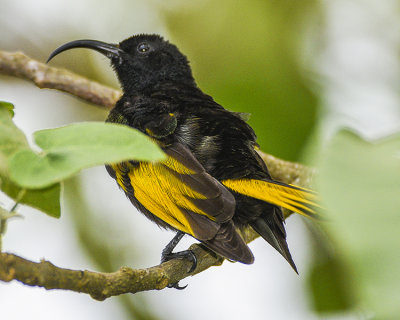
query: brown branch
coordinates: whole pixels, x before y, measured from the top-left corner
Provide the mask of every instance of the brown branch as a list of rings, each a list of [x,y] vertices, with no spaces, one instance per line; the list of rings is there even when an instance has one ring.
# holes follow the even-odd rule
[[[103,300],[112,296],[128,293],[165,288],[169,284],[175,283],[187,277],[201,272],[213,266],[222,264],[223,258],[217,256],[200,245],[194,244],[190,248],[195,254],[198,260],[198,265],[193,272],[187,273],[192,264],[185,260],[172,260],[157,266],[144,269],[132,269],[125,266],[113,273],[100,273],[88,271],[70,270],[57,267],[47,261],[36,263],[9,253],[0,253],[0,280],[7,282],[16,280],[31,286],[39,286],[48,289],[63,289],[90,294],[94,299]],[[121,95],[121,92],[92,81],[68,71],[50,67],[28,57],[21,52],[13,53],[0,51],[0,74],[12,76],[31,81],[41,88],[50,88],[66,92],[102,107],[111,108]],[[273,177],[283,182],[305,186],[309,186],[313,174],[313,170],[299,164],[285,161],[259,151],[259,153],[268,166]],[[259,236],[250,228],[242,232],[243,237],[247,243]],[[286,218],[291,212],[285,211]]]
[[[196,269],[190,273],[186,272],[191,268],[191,262],[187,260],[181,260],[177,259],[166,262],[156,266],[144,269],[134,269],[127,267],[121,267],[118,271],[111,273],[103,273],[97,272],[65,269],[58,267],[47,261],[43,260],[38,263],[31,261],[10,253],[0,253],[0,280],[7,282],[17,280],[29,286],[37,286],[42,287],[48,290],[56,289],[60,289],[89,294],[92,298],[101,301],[113,296],[128,293],[135,293],[143,291],[164,289],[167,285],[175,283],[189,276],[192,276],[205,270],[212,266],[217,266],[222,264],[224,259],[216,255],[198,244],[194,244],[189,248],[196,256],[198,260]],[[245,232],[243,235],[247,243],[256,238],[255,232]]]
[[[111,109],[114,105],[121,95],[121,92],[88,79],[66,70],[62,69],[54,68],[33,59],[20,52],[8,52],[0,50],[0,74],[8,75],[24,79],[32,82],[40,88],[55,89],[66,92],[96,105]]]
[[[200,245],[194,244],[190,248],[195,254],[198,259],[198,264],[195,270],[191,274],[187,273],[191,266],[191,262],[177,259],[169,261],[160,265],[144,269],[133,269],[126,267],[121,267],[118,271],[111,273],[102,273],[89,271],[71,270],[58,267],[47,261],[43,260],[39,263],[30,261],[13,254],[7,253],[0,253],[0,280],[7,282],[17,280],[29,286],[37,286],[45,288],[49,290],[54,289],[61,289],[90,294],[91,297],[100,301],[110,297],[126,293],[133,293],[150,290],[160,290],[171,284],[187,277],[201,272],[214,265],[220,265],[223,259],[216,256],[212,253],[203,249]]]

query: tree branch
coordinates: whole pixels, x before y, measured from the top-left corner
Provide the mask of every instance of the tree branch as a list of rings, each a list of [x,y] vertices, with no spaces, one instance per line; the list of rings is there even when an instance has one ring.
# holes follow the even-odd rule
[[[0,280],[7,282],[17,280],[29,286],[37,286],[45,288],[49,290],[54,289],[61,289],[90,294],[92,298],[102,301],[109,297],[127,293],[133,293],[150,290],[160,290],[171,284],[187,277],[201,272],[214,265],[220,265],[223,259],[204,249],[200,245],[194,244],[190,248],[195,254],[198,259],[198,264],[196,269],[191,274],[187,273],[191,266],[191,262],[184,260],[172,260],[157,266],[144,269],[133,269],[126,267],[121,267],[118,271],[111,273],[101,273],[89,271],[72,270],[57,267],[48,261],[43,260],[39,263],[30,261],[13,254],[7,253],[0,253]]]
[[[212,266],[221,265],[224,260],[197,243],[190,247],[198,259],[198,265],[193,272],[187,273],[191,266],[191,262],[184,260],[172,260],[154,267],[143,269],[132,269],[124,266],[114,273],[101,273],[88,271],[72,270],[60,268],[47,261],[36,262],[30,261],[10,253],[0,253],[0,280],[7,282],[16,280],[31,286],[37,286],[49,289],[63,289],[90,294],[95,300],[103,300],[109,297],[126,293],[135,293],[141,291],[162,289],[187,277],[201,272]],[[92,81],[66,70],[51,67],[32,59],[20,52],[13,53],[0,51],[0,74],[21,78],[32,82],[40,88],[47,88],[60,90],[68,93],[104,108],[110,109],[121,96],[121,92]],[[259,151],[259,153],[269,168],[271,174],[274,178],[287,183],[309,187],[314,171],[304,166],[279,159]],[[259,236],[250,228],[241,233],[247,244]],[[285,217],[289,216],[291,212],[285,211]]]
[[[0,50],[0,74],[12,76],[33,82],[37,87],[42,88],[55,89],[66,92],[96,105],[110,109],[114,106],[115,102],[120,98],[121,92],[93,81],[87,79],[72,72],[62,69],[54,68],[33,59],[20,52],[9,52]]]

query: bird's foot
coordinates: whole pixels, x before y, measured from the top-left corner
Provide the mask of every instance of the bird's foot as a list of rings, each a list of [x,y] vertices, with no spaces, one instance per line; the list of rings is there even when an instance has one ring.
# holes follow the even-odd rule
[[[175,259],[184,259],[188,260],[192,262],[192,265],[188,272],[189,273],[193,272],[197,266],[197,259],[194,253],[190,250],[186,250],[174,253],[170,252],[166,253],[163,251],[161,259],[161,263],[162,263]]]
[[[184,233],[179,230],[174,237],[167,245],[162,252],[161,257],[161,263],[169,261],[173,259],[186,259],[192,262],[192,265],[188,272],[189,274],[196,269],[197,263],[197,259],[195,255],[191,250],[187,250],[175,253],[172,252],[173,250],[184,235]],[[180,290],[185,289],[188,285],[181,287],[178,282],[167,285],[168,287],[173,288]]]
[[[190,273],[195,270],[195,269],[197,265],[197,259],[194,253],[190,250],[186,250],[180,252],[174,253],[170,253],[165,255],[163,254],[161,259],[161,263],[169,261],[173,259],[186,259],[192,262],[192,265],[188,272],[189,273]],[[179,281],[174,283],[167,285],[168,288],[174,288],[178,290],[182,290],[186,288],[187,286],[188,285],[183,286],[179,286]]]

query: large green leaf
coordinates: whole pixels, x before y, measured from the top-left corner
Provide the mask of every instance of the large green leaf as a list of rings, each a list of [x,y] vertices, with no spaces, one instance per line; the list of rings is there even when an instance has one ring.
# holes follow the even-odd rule
[[[28,149],[29,145],[23,132],[18,129],[14,124],[12,120],[13,112],[12,104],[5,102],[1,102],[0,105],[0,176],[6,176],[8,169],[7,162],[7,158],[14,153],[19,150],[24,149]]]
[[[23,132],[16,127],[12,120],[13,112],[12,104],[1,102],[0,105],[0,187],[3,192],[13,199],[22,203],[38,209],[43,212],[51,216],[56,217],[60,217],[60,185],[58,184],[50,186],[44,189],[39,189],[35,190],[25,189],[17,185],[10,180],[9,175],[8,159],[17,152],[25,150],[30,150],[27,140]]]
[[[106,163],[113,163],[131,159],[153,161],[162,159],[164,155],[158,146],[142,133],[125,125],[97,122],[88,122],[69,125],[64,127],[39,131],[34,134],[35,143],[43,149],[43,153],[37,154],[30,150],[23,150],[15,154],[10,160],[10,166],[11,178],[21,186],[31,188],[42,188],[63,180],[85,168]]]
[[[326,224],[338,244],[336,254],[342,256],[352,268],[350,285],[357,290],[358,298],[362,307],[375,313],[378,319],[392,319],[397,318],[400,310],[399,306],[400,268],[400,238],[399,234],[400,218],[400,137],[396,136],[381,142],[372,144],[364,141],[354,134],[347,132],[341,132],[333,140],[322,160],[319,181],[321,195],[330,214],[330,222]],[[330,296],[325,299],[335,299],[338,297]]]

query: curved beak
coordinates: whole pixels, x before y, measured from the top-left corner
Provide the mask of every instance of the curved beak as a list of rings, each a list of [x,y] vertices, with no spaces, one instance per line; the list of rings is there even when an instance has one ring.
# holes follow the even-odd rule
[[[115,58],[120,58],[120,56],[123,51],[115,44],[110,44],[99,41],[93,40],[76,40],[67,43],[59,47],[53,51],[46,62],[47,63],[57,55],[62,52],[70,49],[77,48],[86,48],[95,50],[101,53],[110,59]]]

